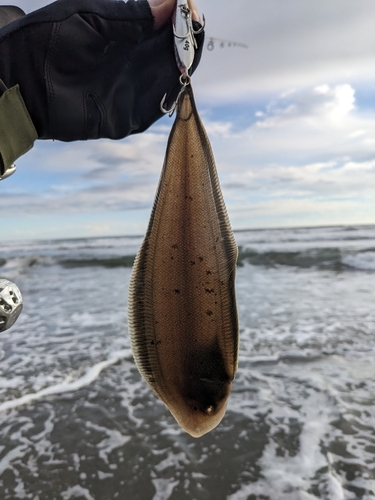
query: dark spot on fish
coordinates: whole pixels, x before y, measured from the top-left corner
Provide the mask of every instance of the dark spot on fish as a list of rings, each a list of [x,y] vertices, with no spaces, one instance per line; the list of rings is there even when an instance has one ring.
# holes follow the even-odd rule
[[[186,359],[185,367],[186,375],[185,380],[184,395],[194,411],[200,411],[211,414],[215,413],[219,405],[227,396],[229,389],[231,380],[226,370],[224,360],[219,347],[216,342],[211,347],[201,348],[192,351]],[[199,410],[194,410],[195,406]]]
[[[190,261],[191,265],[195,265],[195,261]]]
[[[213,293],[214,291],[214,289],[210,289],[206,288],[205,291],[207,293]]]
[[[161,340],[158,340],[156,343],[157,346],[161,344]]]
[[[211,275],[213,273],[209,270],[207,270],[206,273],[207,275]]]
[[[203,257],[198,257],[200,262],[202,262],[204,260]]]
[[[185,199],[189,199],[191,202],[193,200],[192,196],[187,195],[186,194]]]
[[[209,317],[210,316],[213,314],[213,311],[209,310],[207,310],[206,313]]]
[[[194,156],[194,154],[190,154],[192,155],[189,157],[193,158]]]
[[[177,243],[175,244],[173,244],[172,247],[174,249],[178,249],[178,247]]]
[[[172,259],[170,260],[174,260],[174,257],[172,255],[170,258]]]
[[[180,292],[180,290],[178,289],[174,289],[174,293],[179,294]]]
[[[155,345],[155,342],[153,340],[149,343],[152,345]]]

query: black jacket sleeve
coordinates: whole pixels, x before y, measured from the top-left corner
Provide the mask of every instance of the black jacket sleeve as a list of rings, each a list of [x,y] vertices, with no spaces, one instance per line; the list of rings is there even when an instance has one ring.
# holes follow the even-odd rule
[[[121,0],[59,0],[50,5],[17,19],[0,29],[0,77],[8,88],[18,85],[39,137],[43,139],[54,139],[69,141],[104,138],[118,139],[134,133],[142,132],[162,116],[160,102],[164,94],[168,94],[167,106],[175,99],[180,88],[178,81],[180,74],[175,61],[172,28],[170,21],[158,31],[154,31],[154,21],[148,2],[143,0],[125,2]],[[203,41],[203,35],[197,35],[198,49],[196,53],[193,71],[199,62]]]

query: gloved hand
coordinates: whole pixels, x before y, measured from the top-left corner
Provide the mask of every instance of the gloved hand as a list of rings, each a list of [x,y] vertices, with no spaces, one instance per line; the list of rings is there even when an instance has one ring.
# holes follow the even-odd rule
[[[134,133],[142,132],[162,116],[159,105],[164,94],[168,92],[167,106],[174,101],[180,89],[179,80],[180,74],[175,61],[173,35],[171,23],[167,22],[161,29],[154,31],[154,21],[148,2],[144,0],[130,0],[126,3],[120,0],[58,0],[58,1],[18,19],[0,29],[0,77],[8,88],[18,85],[39,138],[69,141],[104,138],[118,139]],[[194,71],[200,59],[204,36],[200,33],[197,37],[198,47],[193,66]]]

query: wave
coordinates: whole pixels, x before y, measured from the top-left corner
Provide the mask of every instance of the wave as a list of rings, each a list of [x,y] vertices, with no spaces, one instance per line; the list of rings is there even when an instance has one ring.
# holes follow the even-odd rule
[[[242,351],[239,354],[239,365],[249,365],[253,366],[260,365],[273,365],[282,362],[286,364],[291,363],[300,363],[313,362],[330,355],[334,354],[334,352],[330,352],[323,350],[310,349],[312,350],[305,349],[307,350],[295,351],[288,351],[280,352],[270,355],[256,355],[248,354]]]
[[[106,360],[98,363],[91,367],[83,376],[72,382],[64,382],[47,387],[37,392],[28,394],[15,399],[6,401],[0,404],[0,412],[15,408],[43,398],[47,396],[63,394],[64,393],[76,391],[84,387],[89,385],[96,380],[102,371],[106,368],[124,359],[132,359],[132,354],[130,349],[124,349],[112,355]]]
[[[246,263],[257,266],[271,267],[282,266],[286,266],[302,268],[314,268],[341,271],[347,270],[351,268],[368,271],[375,271],[375,249],[370,249],[362,250],[358,252],[346,253],[339,248],[323,248],[309,249],[297,251],[259,251],[243,247],[239,247],[238,266],[242,266]],[[132,267],[136,255],[127,255],[120,257],[78,259],[71,259],[61,260],[57,263],[67,268],[97,266],[109,268],[122,267]]]
[[[353,269],[368,271],[375,271],[375,249],[371,248],[351,252],[334,247],[332,248],[320,248],[295,251],[271,251],[259,252],[255,250],[240,248],[238,260],[238,265],[242,266],[247,263],[257,266],[271,267],[284,266],[288,266],[302,268],[312,268],[342,271]]]
[[[99,258],[77,259],[72,259],[60,260],[58,263],[64,267],[68,268],[83,267],[95,267],[97,266],[109,268],[122,267],[132,267],[136,255],[127,255],[120,257]]]
[[[246,248],[239,246],[238,266],[242,266],[246,263],[258,266],[273,267],[280,265],[304,268],[318,267],[322,269],[342,270],[347,265],[343,263],[342,254],[339,248],[312,249],[300,251],[268,251],[262,252],[255,250]],[[87,258],[77,258],[58,260],[57,263],[66,268],[95,267],[104,267],[108,268],[125,267],[131,268],[136,255],[126,255],[121,257],[117,256],[102,258],[97,257]]]
[[[269,268],[281,266],[286,266],[305,269],[312,268],[337,271],[355,270],[375,272],[375,248],[368,248],[356,251],[337,247],[303,249],[299,250],[270,250],[262,251],[244,246],[239,246],[238,263],[239,267],[249,264],[256,266],[261,266]],[[135,258],[135,254],[130,255],[98,257],[94,256],[90,257],[60,258],[62,256],[47,256],[37,255],[25,257],[0,258],[0,272],[4,275],[8,272],[14,271],[23,272],[36,266],[50,266],[56,264],[68,269],[73,268],[93,267],[116,268],[122,267],[131,268]]]
[[[316,267],[323,269],[342,270],[342,256],[340,248],[334,248],[312,249],[296,251],[270,251],[260,252],[250,249],[239,248],[238,266],[243,266],[245,262],[254,265],[259,265],[267,267],[274,267],[279,265],[306,268]]]
[[[344,256],[343,260],[343,264],[350,267],[361,270],[371,271],[375,271],[375,249],[368,249],[370,250],[360,252],[353,254]]]

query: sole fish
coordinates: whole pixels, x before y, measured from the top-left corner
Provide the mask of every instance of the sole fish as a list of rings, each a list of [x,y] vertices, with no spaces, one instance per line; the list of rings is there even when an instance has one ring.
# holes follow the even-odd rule
[[[223,418],[238,362],[238,323],[234,284],[238,252],[222,196],[211,146],[195,105],[192,89],[190,84],[180,98],[176,118],[169,137],[165,160],[146,236],[134,263],[129,290],[128,322],[134,358],[141,375],[157,395],[166,405],[181,427],[193,437],[199,437],[216,427]]]

